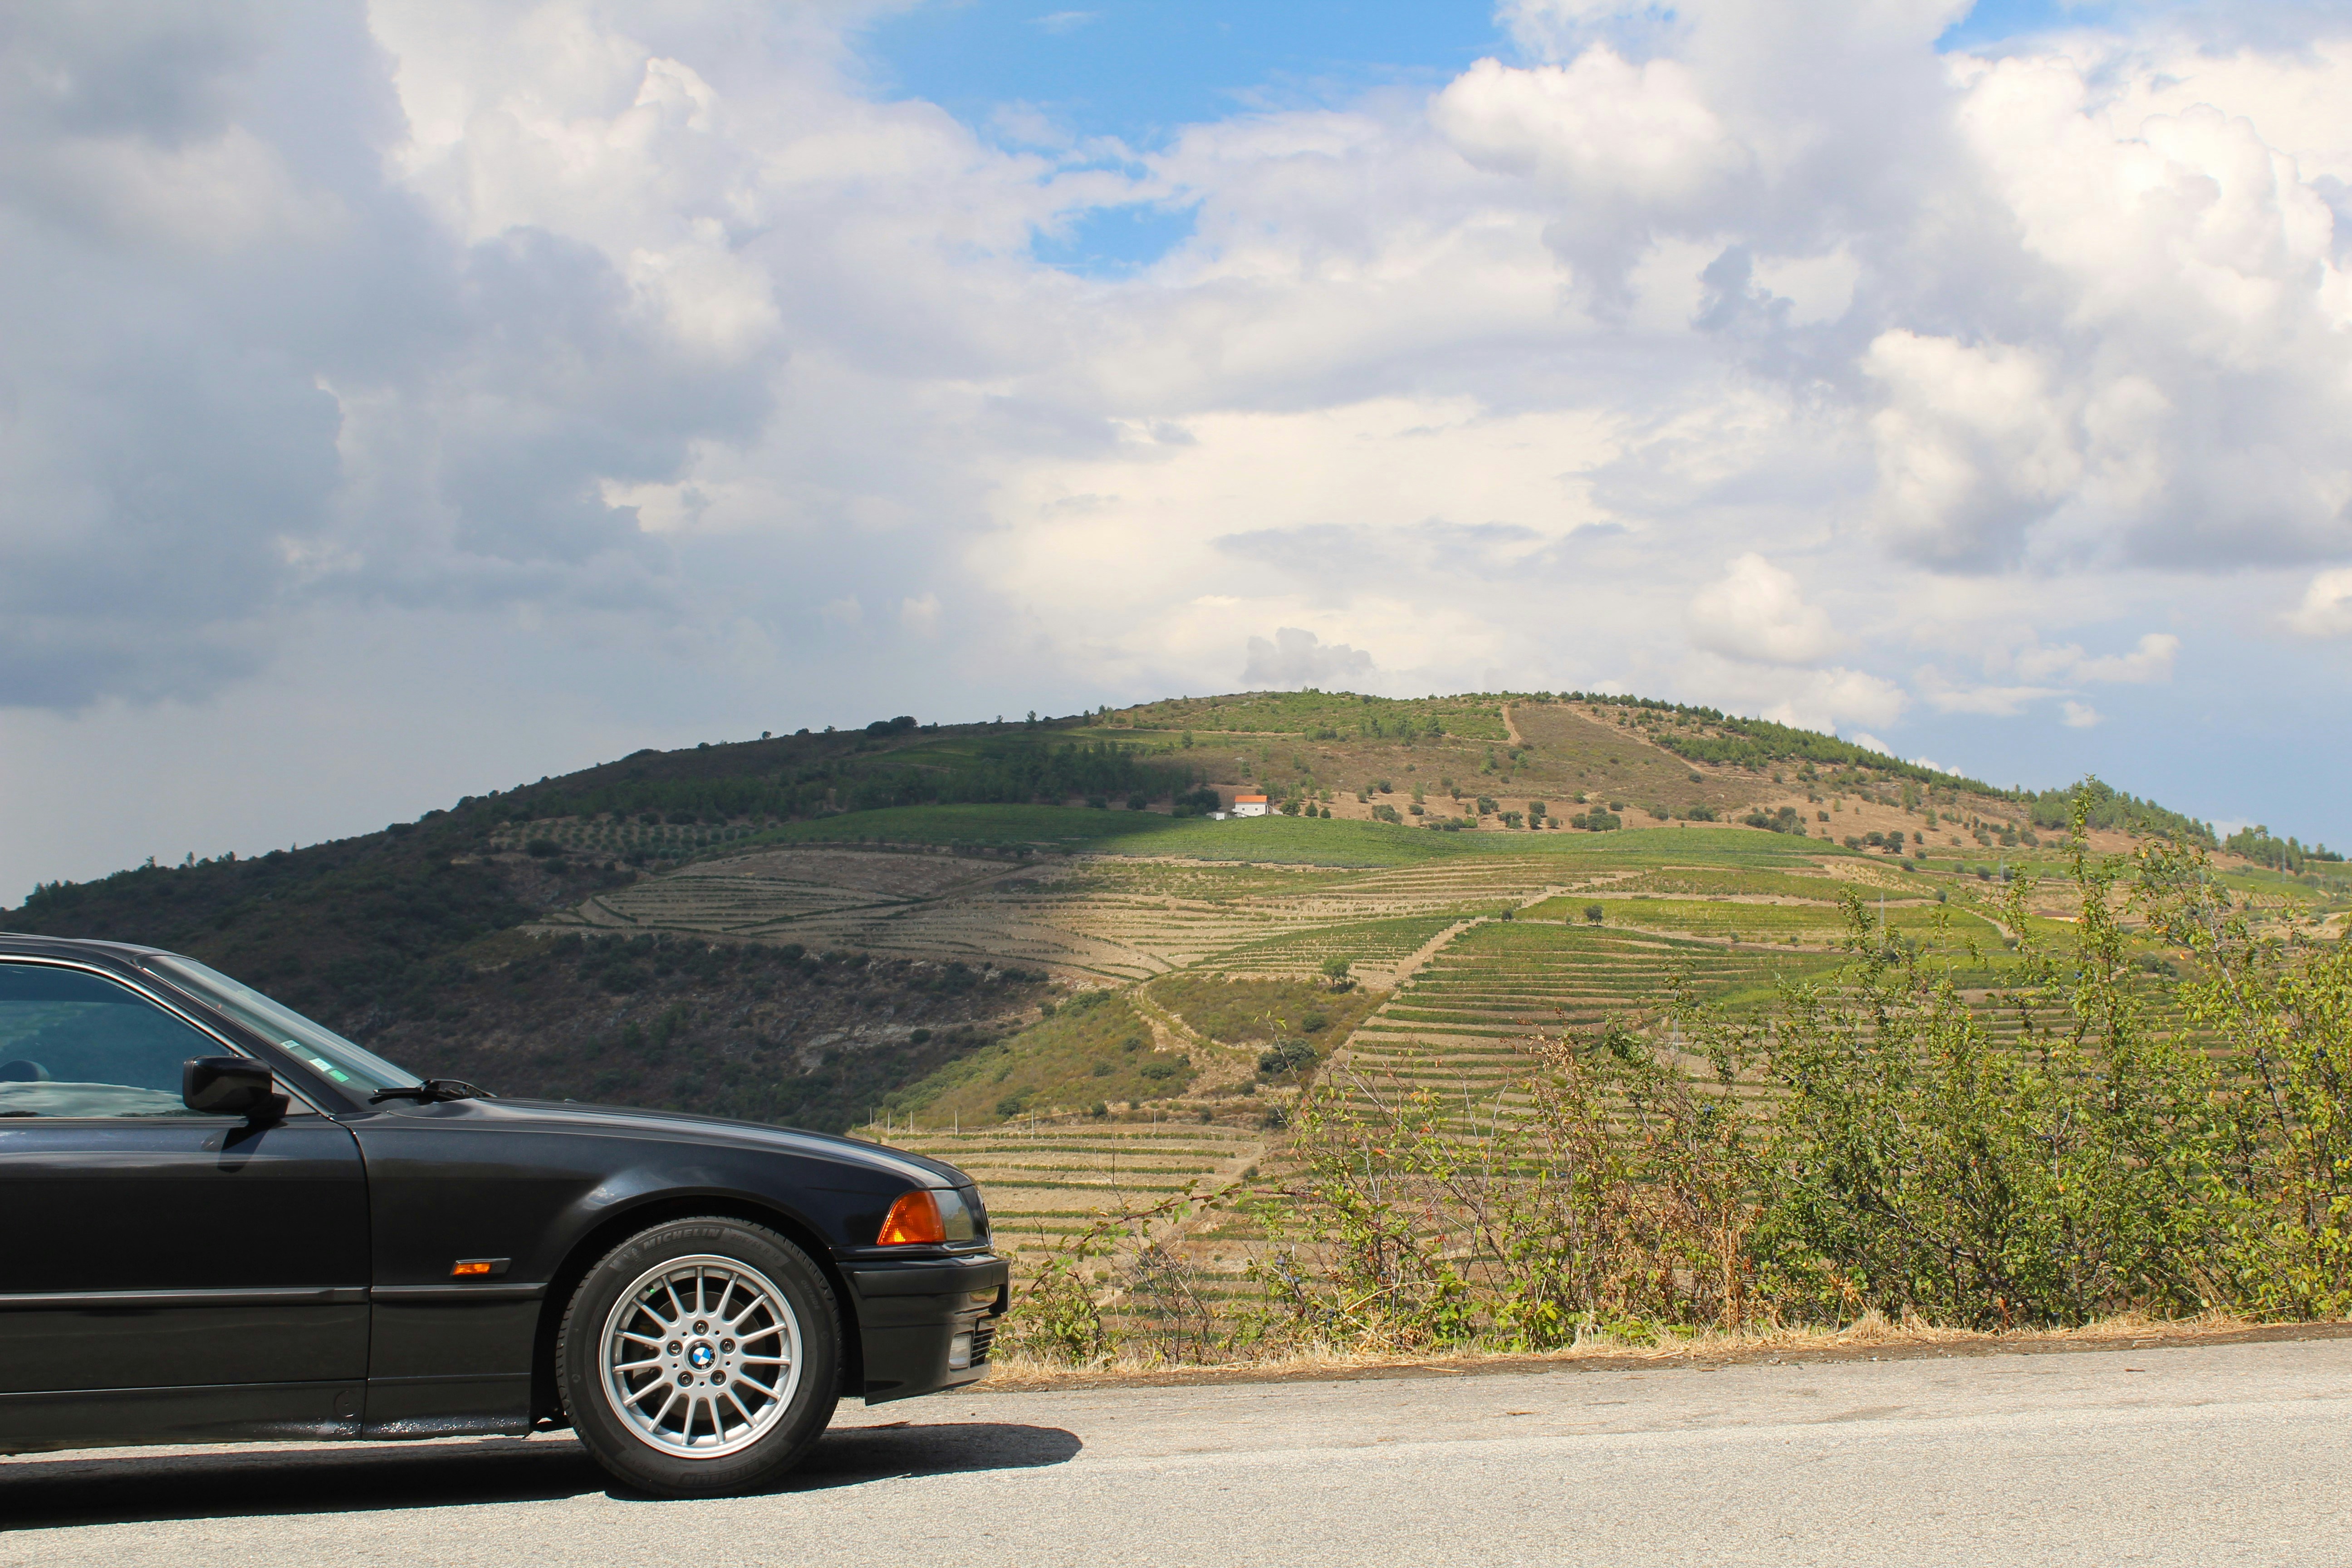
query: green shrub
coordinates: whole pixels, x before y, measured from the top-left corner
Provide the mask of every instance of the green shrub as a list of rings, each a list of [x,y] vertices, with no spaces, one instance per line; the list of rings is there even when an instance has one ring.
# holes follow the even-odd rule
[[[1312,1044],[1303,1038],[1279,1039],[1269,1048],[1260,1054],[1256,1068],[1262,1077],[1272,1078],[1300,1073],[1313,1067],[1319,1058]]]

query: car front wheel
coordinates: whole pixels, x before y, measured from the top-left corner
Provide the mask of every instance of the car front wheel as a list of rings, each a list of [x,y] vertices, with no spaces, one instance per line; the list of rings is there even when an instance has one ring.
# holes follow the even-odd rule
[[[835,1297],[824,1275],[800,1247],[761,1226],[722,1216],[667,1222],[632,1237],[601,1259],[575,1290],[562,1321],[555,1355],[567,1409],[578,1436],[606,1469],[628,1485],[668,1495],[710,1495],[754,1489],[782,1478],[824,1431],[837,1402],[841,1359]]]

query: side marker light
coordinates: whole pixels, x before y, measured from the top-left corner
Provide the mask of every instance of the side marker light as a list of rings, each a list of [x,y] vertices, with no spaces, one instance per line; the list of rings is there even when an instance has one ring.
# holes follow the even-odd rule
[[[457,1260],[453,1266],[451,1272],[453,1278],[477,1278],[502,1276],[507,1273],[510,1260],[506,1258],[474,1258]]]

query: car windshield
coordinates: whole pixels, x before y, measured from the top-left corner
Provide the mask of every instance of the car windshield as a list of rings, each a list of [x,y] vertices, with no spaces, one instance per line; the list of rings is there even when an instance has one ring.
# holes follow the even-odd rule
[[[377,1090],[411,1086],[420,1081],[415,1074],[381,1058],[255,990],[192,960],[177,956],[158,955],[149,960],[150,965],[253,1030],[276,1042],[332,1082],[362,1098]]]

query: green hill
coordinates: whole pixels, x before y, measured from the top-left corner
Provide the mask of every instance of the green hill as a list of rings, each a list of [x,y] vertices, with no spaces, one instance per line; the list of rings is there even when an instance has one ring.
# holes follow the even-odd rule
[[[1208,1117],[1243,1141],[1195,1138],[1206,1172],[1238,1170],[1297,1070],[1261,1081],[1254,1063],[1269,1046],[1188,1022],[1196,987],[1347,985],[1307,1038],[1315,1060],[1417,1042],[1452,1051],[1520,1026],[1465,1003],[1429,1015],[1439,976],[1488,962],[1498,920],[1559,933],[1507,948],[1587,1013],[1639,1012],[1666,957],[1732,977],[1829,962],[1847,890],[1883,903],[1891,932],[1922,931],[1938,909],[1998,947],[1990,907],[2001,878],[2051,864],[2058,794],[1997,790],[1785,727],[1613,696],[1472,694],[1410,700],[1309,691],[1187,698],[1057,720],[952,727],[886,720],[862,729],[644,752],[329,844],[44,886],[0,918],[0,929],[153,942],[205,959],[413,1066],[512,1092],[625,1100],[835,1128],[945,1113],[952,1138],[988,1138],[988,1125]],[[2263,832],[2226,864],[2248,892],[2319,912],[2344,901],[2341,860]],[[2092,821],[2112,848],[2151,830],[2210,840],[2205,826],[2098,785]],[[1244,789],[1276,803],[1262,821],[1210,817]]]

